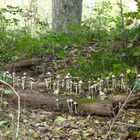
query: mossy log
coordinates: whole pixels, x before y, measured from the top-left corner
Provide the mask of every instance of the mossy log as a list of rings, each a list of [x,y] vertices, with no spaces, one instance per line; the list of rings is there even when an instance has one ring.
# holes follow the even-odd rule
[[[69,109],[67,103],[67,99],[70,99],[71,97],[71,96],[48,94],[39,93],[34,91],[32,92],[29,90],[21,91],[21,90],[17,92],[20,94],[21,102],[22,107],[30,107],[35,109],[40,108],[41,108],[47,111],[59,111],[63,113],[68,112],[69,112]],[[77,102],[78,104],[77,108],[78,112],[78,114],[82,115],[89,114],[95,114],[101,116],[111,116],[115,114],[117,114],[118,110],[118,104],[114,103],[115,102],[105,101],[107,102],[97,101],[98,102],[93,101],[93,103],[87,103],[81,104],[80,101],[81,99],[76,97],[75,96],[73,100]],[[60,103],[59,106],[59,110],[57,110],[56,101],[56,99],[59,99]],[[17,103],[17,98],[15,95],[12,100],[15,103]],[[73,112],[74,114],[74,111]]]

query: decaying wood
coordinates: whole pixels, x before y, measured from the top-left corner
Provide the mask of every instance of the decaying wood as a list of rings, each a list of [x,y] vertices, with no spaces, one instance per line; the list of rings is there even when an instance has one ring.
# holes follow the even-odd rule
[[[36,58],[32,59],[28,60],[30,59],[27,60],[23,60],[17,63],[11,64],[9,64],[2,68],[5,70],[9,70],[7,71],[13,72],[13,71],[17,72],[22,70],[23,72],[23,69],[28,68],[30,68],[39,64],[39,63],[43,60],[39,58]]]
[[[132,106],[133,107],[140,107],[140,92],[136,93],[135,93],[131,95],[126,105],[128,107]],[[112,98],[113,101],[123,103],[126,101],[127,97],[127,95],[125,94],[118,94],[120,95],[116,95],[112,97],[109,98]]]
[[[20,96],[22,105],[28,107],[35,108],[33,109],[42,108],[45,110],[50,111],[56,111],[56,99],[59,99],[60,101],[60,111],[64,113],[65,112],[69,112],[69,111],[66,100],[69,98],[66,96],[60,96],[52,94],[45,94],[34,92],[29,91],[25,90],[27,91],[20,91]],[[115,112],[115,115],[118,111],[118,105],[111,102],[96,102],[94,103],[86,104],[80,105],[82,104],[78,104],[78,112],[83,115],[88,113],[89,114],[94,114],[102,116],[112,116]],[[16,97],[14,97],[13,100],[13,102],[16,102]],[[77,101],[78,103],[78,100]]]

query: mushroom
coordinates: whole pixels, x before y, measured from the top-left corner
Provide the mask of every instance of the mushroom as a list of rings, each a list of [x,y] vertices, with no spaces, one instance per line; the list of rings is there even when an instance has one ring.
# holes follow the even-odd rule
[[[23,90],[25,89],[25,86],[26,76],[24,76],[22,77],[22,81],[21,85]]]
[[[57,97],[56,102],[56,106],[58,111],[60,109],[59,106],[60,106],[59,103],[59,99]]]
[[[99,92],[101,99],[102,102],[105,98],[105,93],[101,91]]]
[[[124,76],[125,76],[122,72],[120,75],[120,89],[124,91],[125,89],[124,80]]]
[[[70,104],[70,99],[68,99],[66,100],[69,111],[70,113],[71,109]]]
[[[91,98],[93,98],[94,90],[94,85],[92,85],[91,87],[90,85],[90,89],[91,93],[90,94]]]
[[[106,77],[105,81],[106,83],[107,88],[109,91],[109,81],[110,77]]]
[[[79,94],[81,94],[82,90],[81,90],[83,82],[80,80],[78,84],[79,86]]]
[[[34,79],[34,78],[31,77],[29,78],[31,91],[33,90],[33,85],[34,81],[33,83]]]
[[[73,99],[70,99],[70,112],[73,113]]]
[[[49,72],[45,75],[47,75],[47,79],[49,88],[51,91],[52,86],[51,88],[52,76],[50,72]]]
[[[46,78],[44,79],[46,88],[48,89],[49,85],[48,84],[48,79]]]
[[[12,74],[13,84],[13,88],[15,86],[16,74],[14,71]]]
[[[18,75],[16,78],[16,85],[19,86],[20,78]]]
[[[53,83],[54,94],[59,94],[60,90],[56,83]]]
[[[89,79],[88,84],[88,88],[89,94],[90,96],[91,90],[90,92],[91,87],[90,89],[91,85],[91,81]]]
[[[71,75],[68,73],[65,78],[66,82],[66,89],[69,93],[70,92],[70,88],[71,82],[70,84],[71,80]]]
[[[73,103],[74,107],[74,113],[77,114],[78,113],[77,108],[77,102],[75,102]]]
[[[10,75],[9,71],[7,71],[3,73],[3,80],[6,81],[7,81],[7,77]]]
[[[116,82],[115,75],[112,75],[112,90],[115,90],[116,86]]]
[[[76,83],[74,83],[75,87],[75,91],[77,95],[78,93],[78,84]]]

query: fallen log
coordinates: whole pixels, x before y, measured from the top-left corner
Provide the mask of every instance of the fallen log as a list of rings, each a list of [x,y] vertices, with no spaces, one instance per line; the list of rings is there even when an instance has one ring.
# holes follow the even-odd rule
[[[140,108],[140,92],[132,94],[128,100],[127,104],[124,106],[129,107],[136,107]],[[110,96],[109,99],[115,101],[116,102],[120,102],[122,105],[126,100],[128,95],[122,94],[117,94],[119,95]]]
[[[41,58],[36,58],[28,60],[23,60],[18,63],[10,64],[9,64],[2,68],[5,70],[8,70],[10,72],[16,71],[15,72],[21,71],[25,68],[30,68],[39,64],[42,60]]]
[[[69,109],[67,103],[67,99],[69,99],[72,97],[62,95],[46,94],[39,93],[34,91],[34,92],[29,91],[25,90],[27,91],[21,91],[17,92],[20,93],[21,105],[25,107],[30,107],[35,109],[40,108],[47,111],[59,111],[63,113],[68,112],[69,112]],[[78,114],[84,115],[88,113],[89,114],[95,114],[101,116],[112,116],[118,113],[118,104],[117,104],[114,102],[107,101],[105,102],[100,101],[94,102],[93,100],[93,103],[80,104],[80,99],[75,97],[73,100],[77,102],[78,104],[77,108]],[[57,110],[56,98],[57,100],[58,98],[60,102],[59,106],[60,110]],[[17,103],[17,98],[14,96],[12,100],[12,102]],[[73,112],[74,114],[74,111]]]

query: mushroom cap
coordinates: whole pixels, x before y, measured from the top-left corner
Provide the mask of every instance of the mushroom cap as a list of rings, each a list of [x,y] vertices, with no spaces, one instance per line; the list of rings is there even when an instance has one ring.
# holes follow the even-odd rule
[[[101,79],[100,82],[103,83],[105,81]]]
[[[32,77],[30,77],[29,80],[33,81],[35,79]]]
[[[73,102],[73,99],[70,99],[70,102]]]
[[[122,72],[120,75],[120,77],[124,77],[125,76]]]
[[[112,75],[112,78],[115,78],[115,75]]]
[[[15,75],[17,73],[13,72],[12,75]]]
[[[25,79],[26,77],[27,76],[23,76],[22,79]]]
[[[57,102],[60,100],[57,98],[56,101]]]
[[[56,78],[59,79],[62,77],[59,75],[57,75]]]
[[[81,80],[80,79],[79,84],[82,84],[84,82]]]
[[[77,102],[72,103],[75,105],[77,105]]]
[[[90,85],[90,88],[94,88],[93,84],[91,87]]]
[[[68,99],[65,101],[68,103],[71,101]]]
[[[100,80],[99,76],[97,79],[98,80]]]
[[[138,73],[137,78],[140,78],[140,74],[139,75]]]
[[[105,94],[105,93],[101,91],[100,90],[100,94],[99,92],[100,96],[106,95]]]
[[[90,84],[91,82],[89,79],[88,83]]]
[[[77,85],[79,83],[75,82],[74,85]]]
[[[6,71],[5,74],[9,74],[9,71]]]
[[[27,73],[25,72],[24,71],[23,76],[27,76]]]
[[[111,77],[106,77],[106,80],[109,80],[110,78]]]
[[[50,72],[47,72],[47,75],[52,76]]]

